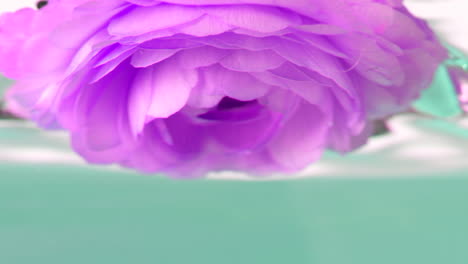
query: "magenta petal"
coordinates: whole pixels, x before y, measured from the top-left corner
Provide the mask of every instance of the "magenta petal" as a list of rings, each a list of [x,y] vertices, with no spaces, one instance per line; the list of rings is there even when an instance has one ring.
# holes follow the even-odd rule
[[[195,85],[197,81],[197,76],[196,72],[187,70],[185,71],[171,71],[169,66],[172,62],[166,62],[146,69],[139,70],[138,74],[134,81],[130,95],[129,108],[130,123],[134,134],[141,132],[148,119],[161,118],[165,118],[170,116],[178,111],[187,103],[191,90]]]
[[[234,28],[233,26],[228,24],[224,23],[222,19],[208,15],[204,15],[204,16],[197,20],[187,25],[182,26],[179,32],[189,35],[198,36],[202,37],[203,36],[207,36],[221,34],[230,30]]]
[[[282,129],[278,130],[277,134],[272,140],[268,147],[270,154],[276,162],[288,169],[298,169],[303,168],[320,157],[325,147],[324,142],[328,129],[328,125],[325,121],[324,114],[315,107],[302,102],[290,120],[289,120],[282,125]]]
[[[123,85],[115,89],[115,84],[129,84],[132,73],[127,67],[119,67],[113,74],[105,78],[99,82],[82,91],[80,95],[75,102],[74,112],[76,120],[82,126],[72,132],[72,142],[75,149],[81,154],[85,156],[88,161],[99,163],[110,163],[124,159],[129,151],[131,151],[133,142],[129,140],[128,134],[129,130],[127,118],[126,103],[127,91]]]
[[[146,120],[148,111],[151,104],[151,100],[153,95],[153,89],[152,78],[154,74],[154,67],[139,70],[133,82],[132,88],[129,95],[128,109],[129,117],[132,132],[135,136],[142,131],[145,125]]]
[[[178,52],[178,50],[170,49],[158,49],[154,50],[142,49],[137,50],[132,56],[131,63],[131,65],[137,68],[144,68],[152,65],[162,61],[170,57]]]
[[[204,67],[212,65],[217,63],[221,61],[225,57],[229,55],[228,51],[208,46],[200,47],[190,49],[186,49],[180,52],[177,58],[178,62],[181,66],[185,68],[192,69]]]
[[[191,90],[197,83],[198,79],[196,71],[192,70],[183,70],[173,71],[173,69],[175,62],[169,61],[155,66],[155,68],[151,77],[152,79],[150,84],[152,91],[151,104],[149,109],[147,115],[154,118],[163,118],[168,117],[180,110],[186,103],[189,97]]]
[[[262,72],[267,70],[276,68],[286,61],[286,60],[278,55],[274,52],[269,50],[259,51],[250,51],[240,50],[238,51],[234,51],[220,62],[221,65],[226,68],[234,71],[257,72]]]
[[[189,22],[203,15],[200,9],[186,6],[182,6],[161,4],[159,5],[148,7],[136,7],[132,10],[124,15],[112,20],[108,28],[109,34],[117,36],[127,36],[138,35],[179,25]]]
[[[257,80],[253,77],[247,73],[236,72],[230,71],[222,67],[218,66],[213,66],[203,70],[205,83],[206,87],[213,87],[212,90],[215,90],[219,83],[223,83],[222,88],[218,88],[218,91],[222,91],[224,95],[243,101],[253,100],[258,98],[266,94],[271,87],[270,85],[264,83]]]
[[[211,135],[221,144],[232,151],[254,151],[267,143],[275,131],[279,123],[281,116],[277,114],[265,112],[256,113],[256,118],[249,121],[241,122],[232,122],[216,123],[212,126],[208,127]]]
[[[220,19],[227,24],[237,27],[259,32],[272,32],[279,31],[288,27],[289,26],[300,23],[300,17],[292,13],[288,13],[273,7],[259,6],[237,5],[235,6],[224,6],[210,7],[206,9],[207,13]]]

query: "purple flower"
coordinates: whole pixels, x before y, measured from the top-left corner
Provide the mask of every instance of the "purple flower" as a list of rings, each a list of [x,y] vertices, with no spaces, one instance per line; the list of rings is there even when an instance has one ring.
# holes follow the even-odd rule
[[[79,0],[52,0],[40,10],[25,9],[0,17],[0,71],[17,81],[7,96],[11,108],[47,128],[60,128],[70,131],[73,148],[89,162],[103,164],[116,163],[145,172],[164,172],[181,177],[201,176],[208,171],[225,169],[246,171],[260,174],[279,171],[290,172],[303,168],[318,159],[326,148],[345,153],[363,144],[372,131],[372,121],[405,109],[430,83],[435,69],[447,54],[424,22],[412,16],[398,0],[113,0],[101,1]]]

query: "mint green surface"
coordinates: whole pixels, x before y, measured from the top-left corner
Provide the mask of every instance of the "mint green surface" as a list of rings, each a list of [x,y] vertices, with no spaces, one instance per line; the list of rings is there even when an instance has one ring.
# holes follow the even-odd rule
[[[450,57],[449,58],[445,63],[446,65],[451,66],[460,67],[464,69],[464,70],[468,70],[468,55],[464,53],[460,50],[448,44],[444,45],[446,46],[449,52]]]
[[[462,111],[459,105],[458,97],[456,93],[456,90],[453,84],[447,69],[445,65],[439,67],[436,73],[434,80],[432,84],[428,89],[423,91],[420,98],[412,105],[417,109],[422,112],[435,116],[440,117],[450,117],[460,115]]]
[[[279,264],[290,263],[367,263],[392,264],[396,263],[453,264],[468,263],[468,178],[455,177],[441,178],[397,179],[309,179],[293,181],[260,182],[212,181],[177,181],[101,171],[90,168],[72,169],[62,166],[53,167],[2,165],[0,180],[0,263],[16,264],[45,263],[51,264],[112,263],[169,263],[173,264],[200,263],[214,264],[263,263]]]
[[[343,158],[332,154],[324,160],[337,167],[350,167],[329,177],[274,181],[223,181],[217,180],[177,181],[154,176],[144,176],[114,168],[89,166],[79,162],[66,146],[66,138],[51,132],[41,132],[29,124],[21,121],[0,121],[0,263],[17,264],[44,263],[53,264],[111,263],[116,264],[139,263],[159,263],[182,264],[191,263],[215,264],[262,263],[275,264],[294,263],[340,264],[344,263],[375,264],[413,263],[436,264],[444,263],[463,264],[468,263],[468,167],[425,171],[425,166],[404,165],[393,158],[406,144],[392,145],[374,153],[357,153]],[[444,144],[464,149],[468,141],[467,131],[446,121],[420,118],[413,125],[421,130],[417,136],[423,138],[416,146],[435,140],[425,140],[424,130],[436,134],[434,138],[445,138]],[[380,178],[386,173],[399,171],[398,178]],[[376,167],[380,170],[363,178],[365,172]],[[356,175],[356,169],[364,167],[363,174]],[[428,166],[438,162],[422,162]],[[448,155],[446,161],[453,161]],[[60,155],[51,156],[55,151]],[[57,159],[71,156],[61,161]]]

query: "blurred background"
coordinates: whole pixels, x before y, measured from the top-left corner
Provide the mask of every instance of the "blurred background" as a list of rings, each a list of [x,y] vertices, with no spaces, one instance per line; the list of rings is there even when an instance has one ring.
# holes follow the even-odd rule
[[[196,181],[174,181],[158,176],[141,175],[112,166],[98,167],[86,164],[69,149],[67,134],[59,132],[43,132],[29,122],[6,118],[0,120],[0,263],[12,264],[27,263],[161,263],[168,264],[191,263],[295,263],[317,263],[321,264],[368,263],[468,263],[468,117],[434,118],[412,114],[404,114],[391,119],[388,124],[392,132],[375,137],[368,145],[345,158],[329,152],[322,161],[301,173],[287,177],[279,174],[269,181],[253,181],[246,175],[226,172],[210,175],[209,179]],[[406,0],[406,4],[417,16],[428,19],[441,38],[460,51],[468,53],[468,0]],[[18,0],[1,2],[0,11],[12,11],[25,6],[34,6],[35,0]],[[0,97],[10,82],[0,76]]]

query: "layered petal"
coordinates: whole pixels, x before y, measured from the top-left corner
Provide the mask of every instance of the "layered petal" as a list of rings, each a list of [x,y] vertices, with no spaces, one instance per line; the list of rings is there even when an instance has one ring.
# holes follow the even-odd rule
[[[73,148],[89,162],[104,164],[116,163],[147,173],[163,172],[179,178],[194,178],[215,170],[240,170],[258,174],[297,171],[318,160],[324,150],[329,149],[343,153],[354,150],[363,144],[372,133],[372,125],[375,120],[406,110],[429,84],[438,65],[447,56],[445,51],[425,23],[411,15],[399,0],[111,0],[105,1],[83,0],[52,0],[41,10],[26,9],[0,16],[0,71],[18,82],[8,93],[8,106],[17,113],[51,129],[61,128],[70,131]]]

